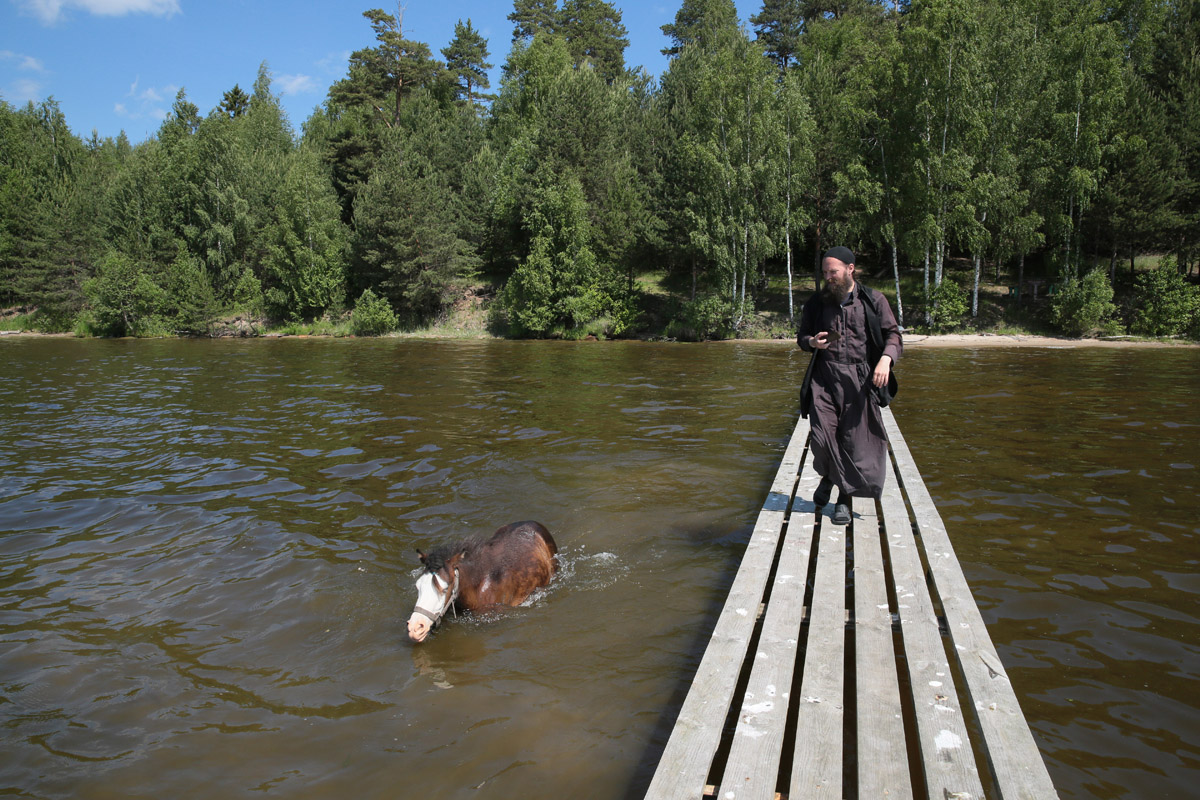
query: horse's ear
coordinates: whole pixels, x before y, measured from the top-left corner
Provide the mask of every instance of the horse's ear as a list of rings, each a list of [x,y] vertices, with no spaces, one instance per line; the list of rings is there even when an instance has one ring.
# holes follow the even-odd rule
[[[453,571],[464,558],[466,554],[465,549],[457,552],[452,556],[446,560],[446,565],[449,570]]]
[[[415,549],[419,557],[420,563],[425,564],[426,562],[427,555],[418,548]]]

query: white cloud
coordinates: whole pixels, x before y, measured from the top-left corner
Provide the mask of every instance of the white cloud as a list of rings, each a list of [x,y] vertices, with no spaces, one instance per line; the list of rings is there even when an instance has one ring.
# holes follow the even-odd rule
[[[317,90],[317,85],[315,81],[311,76],[305,75],[280,75],[275,78],[273,85],[279,88],[282,94],[289,94],[294,95],[311,93]]]
[[[4,90],[0,95],[9,100],[15,105],[21,105],[27,102],[39,102],[44,98],[42,84],[36,80],[28,79],[17,79],[6,86]]]
[[[169,109],[161,105],[167,97],[173,101],[180,88],[172,84],[156,87],[141,88],[139,75],[130,85],[126,98],[130,102],[119,102],[114,105],[113,112],[119,117],[132,120],[151,119],[157,121],[163,120],[169,112]]]
[[[345,73],[348,65],[351,54],[351,50],[345,50],[340,52],[331,53],[324,58],[317,62],[317,65],[324,73],[332,75],[341,75]]]
[[[0,61],[7,62],[13,61],[17,62],[17,69],[23,71],[46,72],[41,62],[34,57],[21,54],[8,50],[0,50]]]
[[[64,9],[75,8],[97,16],[122,16],[135,13],[144,13],[156,16],[169,16],[180,12],[179,0],[21,0],[24,8],[47,25],[56,23],[61,18]]]
[[[22,104],[28,101],[37,102],[44,98],[44,87],[40,77],[46,74],[46,70],[38,59],[8,50],[0,50],[0,63],[14,63],[17,71],[23,73],[33,73],[33,76],[16,77],[0,89],[0,96],[15,104]]]

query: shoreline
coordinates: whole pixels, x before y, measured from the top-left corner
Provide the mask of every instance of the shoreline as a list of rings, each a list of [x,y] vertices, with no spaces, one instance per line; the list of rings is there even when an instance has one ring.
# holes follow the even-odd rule
[[[1098,339],[1073,339],[1021,334],[905,334],[903,343],[906,348],[950,348],[1037,347],[1054,349],[1077,348],[1200,348],[1200,343],[1186,340]],[[43,333],[32,331],[0,331],[0,338],[78,338],[72,333]],[[338,337],[320,334],[301,334],[293,335],[268,334],[254,337],[210,337],[216,339],[271,339],[360,338],[351,336]],[[485,334],[475,337],[443,337],[418,334],[393,334],[380,337],[360,337],[371,339],[442,339],[450,341],[466,338],[477,339],[503,339]],[[795,345],[794,339],[728,339],[702,343],[715,344],[742,343]]]

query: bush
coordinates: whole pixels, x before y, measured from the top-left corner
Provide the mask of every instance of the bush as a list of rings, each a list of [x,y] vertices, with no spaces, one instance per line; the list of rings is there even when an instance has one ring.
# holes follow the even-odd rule
[[[1200,287],[1190,285],[1182,274],[1178,272],[1174,257],[1163,258],[1157,269],[1139,274],[1135,280],[1135,309],[1132,326],[1136,332],[1154,336],[1177,336],[1191,333],[1195,334],[1200,326]]]
[[[1117,308],[1112,302],[1114,293],[1107,276],[1103,270],[1092,270],[1083,279],[1069,278],[1051,302],[1051,320],[1065,335],[1081,337],[1106,332],[1115,332],[1116,324],[1114,317]]]
[[[931,326],[934,331],[945,332],[957,328],[968,311],[967,295],[954,280],[947,277],[933,290],[931,300],[933,305],[931,315]]]
[[[198,333],[206,331],[216,310],[214,293],[200,260],[181,251],[169,267],[164,281],[168,305],[173,309],[172,321],[175,331]]]
[[[162,313],[168,302],[167,293],[153,279],[143,267],[125,255],[111,252],[98,263],[95,276],[84,283],[83,292],[90,304],[90,311],[80,320],[80,327],[96,335],[113,336],[164,336],[170,331]]]
[[[250,267],[246,267],[234,289],[233,300],[237,307],[244,310],[251,315],[255,316],[263,313],[265,303],[262,285]]]
[[[688,341],[698,341],[713,338],[721,338],[728,334],[728,324],[729,306],[723,297],[712,295],[705,295],[684,303],[667,327],[665,333],[668,337]]]
[[[351,332],[357,336],[377,336],[395,329],[398,324],[397,317],[386,299],[377,296],[368,288],[361,295],[351,316]]]

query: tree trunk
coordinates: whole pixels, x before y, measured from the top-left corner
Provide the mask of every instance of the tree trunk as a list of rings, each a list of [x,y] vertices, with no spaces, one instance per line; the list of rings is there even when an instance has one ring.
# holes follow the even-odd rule
[[[1022,253],[1019,260],[1017,288],[1017,308],[1019,312],[1021,308],[1021,289],[1023,285],[1024,277],[1025,254]]]
[[[930,260],[929,244],[926,241],[924,256],[924,266],[923,270],[924,282],[924,295],[925,321],[926,325],[930,325],[932,321],[929,280]]]
[[[974,260],[974,283],[972,297],[972,318],[978,318],[979,294],[981,275],[981,257],[978,251],[973,254]]]
[[[896,312],[898,325],[903,329],[904,316],[898,262],[898,258],[896,242],[894,234],[890,236],[890,240],[892,255],[892,266],[895,285],[896,299]]]
[[[785,227],[786,266],[787,276],[788,298],[788,310],[789,322],[795,323],[794,313],[793,286],[792,253],[790,239],[790,232]]]

